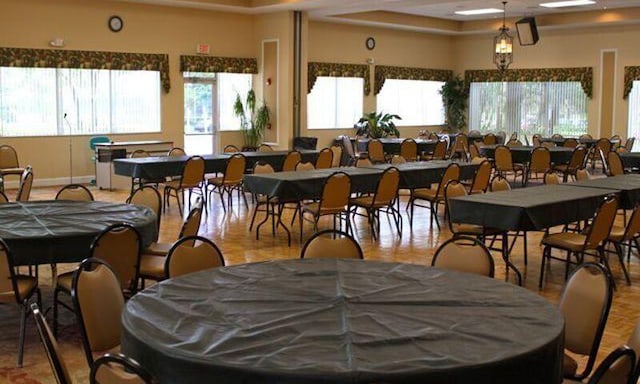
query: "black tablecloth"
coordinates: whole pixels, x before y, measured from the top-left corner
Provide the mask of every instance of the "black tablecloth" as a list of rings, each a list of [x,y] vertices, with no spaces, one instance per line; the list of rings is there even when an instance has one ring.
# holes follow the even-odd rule
[[[539,140],[542,142],[552,142],[559,146],[563,146],[566,141],[572,137],[557,138],[543,137]],[[598,140],[594,138],[590,139],[586,138],[582,139],[575,137],[573,137],[575,139],[581,144],[589,148],[594,146]],[[619,144],[621,140],[610,140],[611,145]]]
[[[445,160],[434,160],[432,161],[409,162],[402,164],[393,165],[391,164],[377,164],[372,166],[372,168],[384,170],[390,167],[396,167],[400,172],[400,188],[406,189],[423,188],[428,188],[432,184],[440,182],[447,167],[453,161]],[[461,168],[461,180],[472,179],[479,165],[462,162],[457,162]]]
[[[378,139],[382,144],[384,152],[388,154],[399,154],[401,143],[406,139],[400,138],[382,138]],[[422,153],[432,153],[438,140],[414,139],[418,146],[418,156]],[[368,151],[368,144],[371,139],[359,139],[357,142],[357,147],[359,152],[364,152]]]
[[[540,230],[554,226],[591,218],[601,203],[603,198],[609,194],[618,192],[613,189],[591,188],[568,185],[544,185],[533,187],[453,198],[450,201],[450,217],[453,222],[473,224],[506,230]]]
[[[541,297],[519,287],[490,278],[415,265],[353,260],[309,259],[278,261],[219,268],[164,281],[134,296],[127,304],[122,317],[122,350],[156,375],[162,383],[376,383],[510,383],[561,383],[563,320],[557,309]]]
[[[640,153],[636,152],[622,152],[624,153],[620,153],[624,168],[632,168],[639,169],[640,167]]]
[[[569,185],[583,187],[613,189],[618,191],[619,203],[621,208],[628,209],[633,209],[638,202],[640,202],[640,174],[626,174],[617,176],[580,181],[569,184],[560,184],[563,185]]]
[[[552,164],[567,164],[570,160],[574,148],[560,147],[549,148],[549,150]],[[511,152],[513,161],[515,163],[519,163],[526,164],[530,162],[532,153],[534,147],[528,146],[521,147],[515,147],[509,148]],[[479,150],[482,156],[492,159],[494,158],[495,150],[498,145],[488,145],[484,146],[481,146]]]
[[[356,192],[365,193],[374,192],[381,174],[383,170],[368,168],[346,167],[335,168],[304,171],[278,172],[270,174],[257,174],[244,176],[244,186],[247,191],[272,197],[277,197],[282,201],[297,201],[305,199],[317,199],[321,197],[325,181],[330,175],[336,172],[345,172],[351,177],[351,191]]]
[[[160,179],[170,176],[177,176],[181,175],[184,164],[190,156],[182,156],[170,157],[165,156],[161,157],[149,157],[143,158],[121,159],[114,160],[114,173],[118,175],[146,179]],[[256,162],[261,161],[271,164],[277,172],[282,169],[283,163],[288,151],[282,151],[260,152],[239,152],[246,157],[248,170],[253,169]],[[205,162],[205,173],[224,173],[226,166],[226,160],[234,153],[224,153],[226,154],[207,155],[203,155]],[[312,150],[301,150],[302,160],[306,162],[315,162],[319,152]]]
[[[0,204],[0,237],[8,244],[16,264],[20,265],[35,264],[48,264],[54,262],[79,262],[89,256],[89,248],[95,236],[109,225],[126,222],[131,224],[140,232],[143,245],[147,246],[157,239],[157,219],[155,214],[150,208],[125,204],[115,204],[103,202],[45,201]]]

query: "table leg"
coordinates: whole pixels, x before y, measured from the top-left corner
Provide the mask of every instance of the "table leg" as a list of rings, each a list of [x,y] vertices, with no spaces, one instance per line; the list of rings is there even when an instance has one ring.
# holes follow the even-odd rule
[[[513,263],[509,259],[509,251],[508,236],[506,231],[502,237],[502,255],[505,262],[507,268],[506,273],[507,278],[508,276],[508,272],[510,267],[516,274],[517,278],[517,282],[519,286],[522,286],[522,277],[521,273]]]

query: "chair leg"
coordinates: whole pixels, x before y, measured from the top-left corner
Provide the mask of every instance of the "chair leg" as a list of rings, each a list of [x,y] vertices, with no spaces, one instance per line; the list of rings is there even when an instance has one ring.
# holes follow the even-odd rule
[[[25,339],[26,327],[27,309],[28,305],[28,301],[26,298],[22,303],[21,308],[21,312],[19,342],[18,356],[17,365],[18,367],[22,367],[23,363],[24,343]]]
[[[54,288],[53,301],[53,336],[57,338],[58,334],[58,300],[59,300],[58,296],[60,292],[60,291],[57,287],[55,290]]]
[[[623,271],[627,284],[627,285],[631,285],[631,283],[629,275],[624,262],[624,257],[622,248],[620,244],[616,242],[614,242],[614,246],[616,250],[616,253],[618,257],[622,271]]]

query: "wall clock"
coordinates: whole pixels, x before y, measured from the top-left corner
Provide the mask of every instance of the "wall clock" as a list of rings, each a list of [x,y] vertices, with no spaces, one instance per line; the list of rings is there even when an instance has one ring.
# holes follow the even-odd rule
[[[365,44],[367,49],[369,50],[373,50],[375,47],[376,43],[374,38],[372,37],[368,37],[366,40]]]
[[[108,21],[108,25],[109,29],[113,32],[120,32],[123,28],[124,24],[122,18],[116,15],[110,17]]]

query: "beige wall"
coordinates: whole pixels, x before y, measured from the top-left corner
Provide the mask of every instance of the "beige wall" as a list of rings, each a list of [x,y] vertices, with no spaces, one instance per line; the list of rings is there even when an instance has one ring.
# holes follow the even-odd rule
[[[376,65],[385,65],[445,69],[454,69],[454,59],[453,38],[446,36],[400,31],[370,27],[366,27],[310,21],[307,36],[308,61],[366,64],[368,58],[373,58]],[[337,135],[345,133],[353,134],[353,129],[331,130],[306,130],[306,114],[303,114],[302,128],[302,136],[315,136],[319,138],[318,147],[328,146]],[[371,66],[371,77],[372,93],[364,98],[364,112],[374,111],[376,107],[376,100],[373,94],[373,76],[374,67]],[[416,136],[420,127],[400,127],[403,136]],[[370,36],[376,39],[376,48],[371,51],[365,48],[365,39]],[[303,91],[302,103],[306,105],[307,80],[303,84]]]
[[[67,43],[66,50],[94,50],[153,53],[168,53],[170,62],[171,91],[167,94],[163,92],[161,97],[162,109],[162,132],[155,134],[133,135],[110,135],[112,140],[119,141],[163,139],[172,141],[181,147],[183,139],[183,80],[179,68],[179,55],[184,54],[195,54],[196,43],[210,43],[211,54],[219,56],[256,57],[253,29],[255,24],[250,16],[155,6],[136,5],[123,2],[105,2],[81,0],[3,0],[0,9],[0,47],[47,48],[47,42],[56,37],[64,38]],[[21,164],[32,164],[37,179],[50,178],[63,178],[69,174],[69,149],[68,138],[2,138],[1,142],[14,146],[18,151]],[[74,156],[73,163],[75,176],[93,175],[94,171],[88,146],[88,136],[75,136],[73,140]],[[124,29],[119,33],[113,33],[107,27],[107,19],[115,13],[124,19]],[[235,132],[222,132],[221,140],[239,141],[239,134]]]

